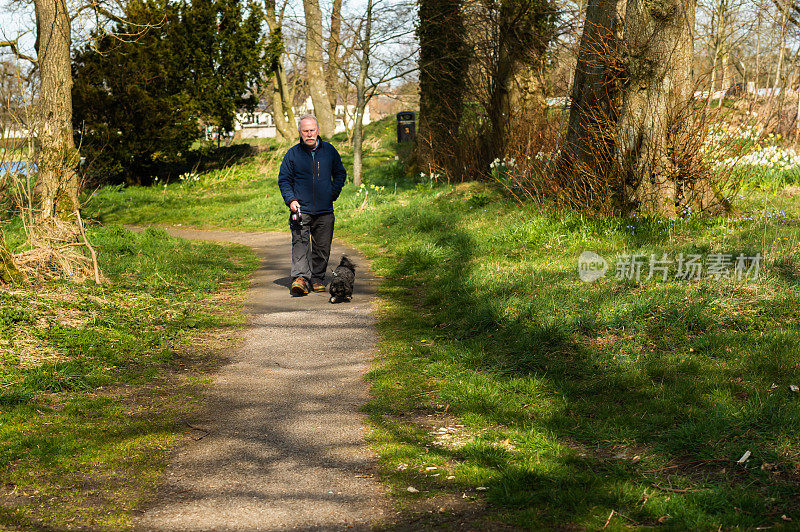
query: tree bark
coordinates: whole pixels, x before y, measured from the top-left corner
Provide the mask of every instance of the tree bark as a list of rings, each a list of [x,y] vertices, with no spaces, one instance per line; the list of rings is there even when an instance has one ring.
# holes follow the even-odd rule
[[[359,187],[362,183],[362,162],[363,140],[363,119],[366,102],[365,85],[370,63],[370,55],[373,0],[368,0],[364,30],[364,36],[360,43],[361,55],[359,62],[359,71],[356,83],[356,112],[353,127],[353,184]]]
[[[323,56],[323,33],[322,17],[319,0],[303,0],[306,25],[306,57],[307,79],[310,95],[314,108],[314,113],[318,121],[320,134],[324,137],[329,137],[333,135],[335,127],[335,122],[326,83]]]
[[[2,229],[0,227],[0,284],[9,284],[23,280],[23,276],[14,263],[13,259],[13,255],[6,243]]]
[[[343,0],[333,0],[330,29],[327,51],[328,60],[326,66],[326,85],[329,96],[330,103],[335,116],[335,108],[339,91],[338,73],[340,66],[340,59],[341,37],[342,16],[341,12]],[[345,107],[347,102],[343,101]]]
[[[293,99],[288,87],[288,82],[283,62],[283,58],[285,51],[284,41],[282,33],[282,23],[283,13],[277,14],[275,0],[265,0],[265,18],[270,30],[270,40],[269,51],[271,55],[270,62],[270,80],[272,92],[272,100],[273,116],[277,132],[288,141],[297,138],[296,123],[292,103]]]
[[[530,128],[544,108],[544,98],[536,73],[542,63],[550,36],[548,31],[542,29],[549,7],[535,0],[513,2],[506,0],[501,4],[492,39],[496,43],[495,60],[492,65],[492,77],[489,84],[491,88],[487,115],[491,126],[487,131],[488,135],[484,140],[487,167],[492,160],[506,156],[509,139]],[[514,131],[515,124],[521,126],[518,131]]]
[[[37,152],[38,178],[41,185],[41,221],[45,223],[56,219],[72,220],[79,205],[78,199],[79,187],[76,170],[78,161],[78,154],[74,144],[72,125],[72,82],[70,56],[71,34],[70,20],[65,0],[34,0],[37,28],[37,39],[36,46],[41,79],[39,99],[37,105],[37,129],[39,148]]]
[[[633,200],[641,214],[657,214],[672,218],[676,217],[676,204],[679,192],[677,178],[681,175],[679,151],[685,148],[681,143],[686,141],[686,130],[676,120],[680,112],[684,112],[691,99],[693,46],[692,31],[694,27],[695,0],[628,0],[625,19],[625,43],[627,59],[624,88],[621,94],[620,121],[616,136],[617,151],[616,160],[625,184],[635,190]]]
[[[419,129],[416,141],[416,167],[426,173],[448,172],[455,179],[462,177],[457,168],[456,138],[458,138],[464,102],[465,78],[468,67],[468,54],[465,43],[465,31],[462,10],[462,0],[419,0],[419,26],[417,31],[420,41],[419,77],[420,93]]]
[[[573,83],[566,141],[560,162],[558,175],[562,179],[561,188],[567,197],[581,205],[592,206],[601,210],[623,203],[625,199],[614,193],[620,189],[612,172],[614,157],[614,132],[619,118],[618,99],[620,88],[620,76],[623,69],[622,34],[626,5],[625,0],[590,0],[587,6],[584,29],[581,37]]]
[[[570,178],[568,190],[584,204],[601,210],[675,217],[677,205],[687,205],[700,210],[715,209],[726,203],[713,190],[697,161],[699,155],[689,132],[692,83],[692,65],[695,0],[628,0],[623,4],[622,0],[596,0],[589,3],[576,71],[567,141],[561,171]]]

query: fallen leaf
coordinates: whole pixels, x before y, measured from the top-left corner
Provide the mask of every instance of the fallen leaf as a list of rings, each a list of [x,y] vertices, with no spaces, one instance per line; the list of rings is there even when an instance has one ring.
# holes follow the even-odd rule
[[[419,491],[419,490],[411,486],[408,486],[406,490],[410,493],[418,493]]]
[[[488,490],[488,487],[484,486],[480,486],[475,489],[478,491],[484,491]]]
[[[751,451],[747,450],[737,462],[738,463],[744,463],[749,459],[751,455]]]

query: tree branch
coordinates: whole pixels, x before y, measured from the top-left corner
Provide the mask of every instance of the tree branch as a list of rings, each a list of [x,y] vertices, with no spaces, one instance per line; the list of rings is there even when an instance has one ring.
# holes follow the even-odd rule
[[[0,47],[10,48],[12,52],[17,58],[28,61],[35,65],[38,65],[38,60],[33,57],[23,53],[19,49],[18,40],[14,39],[16,40],[0,41]]]

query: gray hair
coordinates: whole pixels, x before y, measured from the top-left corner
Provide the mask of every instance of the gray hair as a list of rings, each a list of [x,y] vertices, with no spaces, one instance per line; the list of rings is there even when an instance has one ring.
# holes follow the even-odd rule
[[[298,132],[300,132],[300,125],[303,120],[309,119],[314,120],[316,125],[317,125],[317,129],[319,129],[319,126],[317,118],[312,114],[306,114],[302,116],[301,116],[298,121]]]

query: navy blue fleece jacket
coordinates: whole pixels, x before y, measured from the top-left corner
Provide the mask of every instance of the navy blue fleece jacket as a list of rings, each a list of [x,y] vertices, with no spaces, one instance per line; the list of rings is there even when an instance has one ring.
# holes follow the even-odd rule
[[[338,197],[346,180],[346,172],[338,152],[333,146],[320,138],[317,148],[312,151],[301,142],[289,149],[283,159],[279,172],[278,184],[284,201],[287,206],[294,200],[300,202],[300,212],[313,215],[333,213],[333,203]]]

